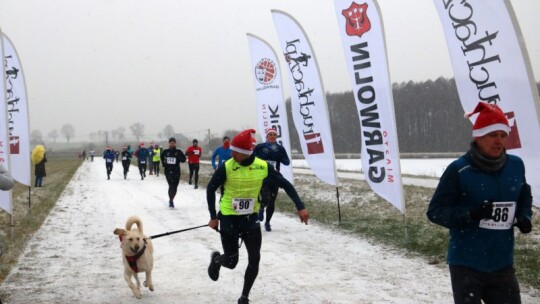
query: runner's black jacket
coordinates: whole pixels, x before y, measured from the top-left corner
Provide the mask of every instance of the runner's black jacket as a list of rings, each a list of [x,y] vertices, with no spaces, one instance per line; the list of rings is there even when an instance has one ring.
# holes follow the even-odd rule
[[[163,166],[165,174],[180,174],[180,163],[186,162],[186,157],[184,153],[179,149],[175,148],[176,149],[169,149],[164,150],[161,155],[161,162]],[[166,161],[169,160],[174,159],[173,161]]]

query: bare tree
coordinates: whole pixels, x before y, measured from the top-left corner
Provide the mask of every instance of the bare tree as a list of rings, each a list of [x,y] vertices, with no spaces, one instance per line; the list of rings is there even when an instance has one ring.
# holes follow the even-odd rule
[[[144,134],[144,130],[145,128],[143,124],[138,122],[133,124],[130,127],[130,129],[132,133],[136,138],[137,141],[141,140],[140,139]]]
[[[52,130],[52,131],[48,133],[48,138],[51,138],[52,139],[55,144],[56,142],[57,137],[58,139],[59,134],[57,130],[55,129]]]
[[[63,137],[65,137],[68,143],[69,143],[71,138],[73,138],[75,134],[75,130],[73,126],[70,124],[66,124],[62,126],[60,131]]]
[[[33,130],[30,135],[30,143],[34,145],[39,144],[40,144],[43,142],[42,137],[42,135],[40,131],[38,130]]]
[[[163,136],[167,139],[173,136],[175,132],[173,127],[169,124],[165,126],[162,133],[163,133]]]

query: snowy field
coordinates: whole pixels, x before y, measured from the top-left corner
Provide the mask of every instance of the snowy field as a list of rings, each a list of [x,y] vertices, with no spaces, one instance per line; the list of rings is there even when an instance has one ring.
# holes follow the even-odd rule
[[[400,160],[402,175],[414,175],[432,177],[436,178],[440,177],[446,168],[455,158],[436,158],[430,159],[427,158],[423,159],[402,159]],[[362,170],[361,159],[336,159],[336,166],[337,170],[361,172]],[[306,160],[302,159],[293,159],[293,168],[309,168]]]
[[[112,232],[117,227],[123,227],[128,216],[137,215],[143,219],[146,235],[152,235],[205,224],[209,221],[204,189],[195,189],[181,181],[176,201],[177,208],[172,210],[167,207],[167,186],[164,176],[149,176],[142,182],[136,173],[136,168],[132,166],[128,180],[123,180],[120,166],[116,163],[111,179],[106,181],[105,166],[101,159],[94,162],[85,162],[79,169],[41,228],[30,240],[17,265],[0,287],[0,296],[5,303],[235,303],[240,295],[247,258],[245,248],[240,250],[240,262],[235,270],[222,269],[219,280],[215,282],[209,279],[206,271],[211,250],[221,248],[218,234],[207,227],[160,238],[154,240],[154,292],[143,289],[143,298],[136,301],[123,278],[123,268],[118,238]],[[251,303],[453,303],[448,271],[445,265],[429,265],[426,259],[414,257],[402,251],[372,244],[366,240],[311,223],[307,226],[300,223],[296,216],[278,213],[274,216],[272,233],[263,232],[260,272],[250,295]],[[521,295],[525,304],[539,303],[538,292],[534,291]]]

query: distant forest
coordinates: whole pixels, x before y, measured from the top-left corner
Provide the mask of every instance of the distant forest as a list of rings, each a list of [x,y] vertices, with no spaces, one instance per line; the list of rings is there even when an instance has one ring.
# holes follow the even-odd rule
[[[464,111],[460,103],[454,78],[449,79],[441,77],[433,81],[415,82],[411,81],[393,85],[393,94],[400,152],[405,153],[462,152],[467,151],[471,139],[472,126],[468,119],[464,118]],[[360,153],[361,146],[359,118],[352,91],[341,93],[327,93],[327,100],[332,132],[335,153]],[[297,133],[294,127],[292,115],[288,115],[291,143],[292,148],[301,151]],[[288,113],[292,113],[289,98],[286,104]],[[537,89],[540,89],[540,83],[537,83]]]

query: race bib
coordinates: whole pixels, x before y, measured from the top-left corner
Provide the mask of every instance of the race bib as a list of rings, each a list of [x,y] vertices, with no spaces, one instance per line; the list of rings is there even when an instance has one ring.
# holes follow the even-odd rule
[[[479,226],[481,228],[499,230],[504,230],[511,229],[513,224],[515,213],[516,206],[516,202],[493,202],[493,210],[492,219],[487,220],[485,219],[481,220]]]
[[[111,163],[112,161],[112,159],[106,159],[107,164],[108,163]]]
[[[145,164],[147,162],[143,160],[142,161],[141,159],[140,164]]]
[[[122,160],[127,160],[127,158],[128,157],[124,156],[123,155]]]
[[[172,165],[176,164],[176,158],[174,157],[166,157],[166,162],[167,164]]]
[[[255,200],[252,198],[233,198],[232,203],[232,207],[236,214],[241,215],[245,215],[252,214],[255,203]]]
[[[201,153],[199,152],[201,151],[197,150],[192,151],[194,152],[194,155],[198,155]]]

